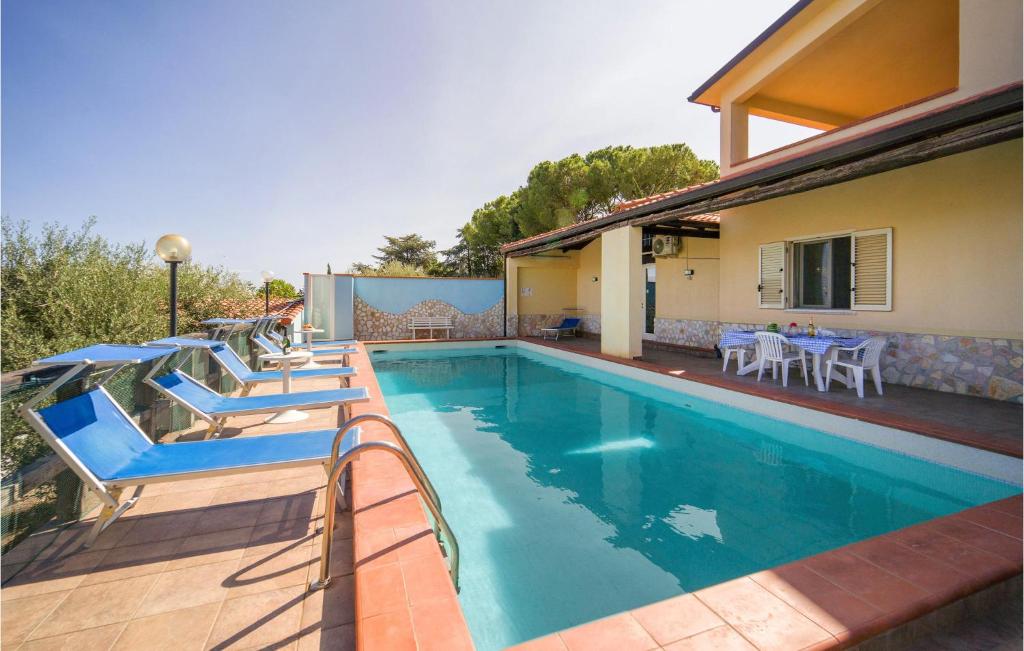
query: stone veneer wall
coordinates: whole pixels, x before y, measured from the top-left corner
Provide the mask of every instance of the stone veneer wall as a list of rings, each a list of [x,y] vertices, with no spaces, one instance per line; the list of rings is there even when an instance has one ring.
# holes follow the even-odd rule
[[[540,328],[553,327],[561,323],[566,316],[561,313],[556,314],[524,315],[509,315],[509,334],[513,333],[517,336],[541,336]],[[581,315],[580,334],[600,334],[600,315]]]
[[[655,328],[655,340],[661,342],[708,349],[713,350],[720,340],[721,330],[721,325],[719,321],[685,320],[671,319],[656,317],[654,322]]]
[[[412,339],[412,333],[408,325],[414,317],[451,317],[453,327],[451,333],[451,338],[479,338],[503,336],[502,321],[504,304],[500,301],[483,312],[475,314],[465,314],[447,302],[431,299],[423,301],[404,312],[396,314],[374,308],[357,296],[354,299],[354,316],[355,338],[363,341],[378,340],[393,340]],[[419,331],[417,337],[427,338],[426,331]],[[443,337],[443,333],[435,331],[435,337]]]
[[[861,330],[833,329],[838,335],[848,337],[863,337],[879,335],[887,337],[888,345],[881,359],[883,382],[946,392],[985,397],[993,399],[1021,403],[1024,392],[1024,378],[1021,373],[1024,362],[1024,344],[1023,340],[967,337]],[[720,329],[761,329],[765,324],[735,323],[720,323]]]

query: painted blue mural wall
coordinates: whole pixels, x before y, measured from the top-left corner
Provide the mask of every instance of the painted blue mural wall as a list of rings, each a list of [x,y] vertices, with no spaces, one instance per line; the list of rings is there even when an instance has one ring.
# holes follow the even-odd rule
[[[425,300],[445,301],[466,314],[477,314],[485,311],[501,301],[503,297],[503,281],[499,279],[392,278],[387,277],[354,277],[354,293],[369,305],[379,310],[395,314],[403,313]]]

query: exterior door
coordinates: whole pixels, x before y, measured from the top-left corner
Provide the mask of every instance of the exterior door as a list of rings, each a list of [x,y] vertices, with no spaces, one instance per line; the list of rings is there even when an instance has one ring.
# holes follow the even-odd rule
[[[645,324],[643,336],[644,339],[654,339],[656,306],[656,291],[655,287],[656,277],[656,268],[655,264],[646,264],[644,268],[646,282],[645,283]]]

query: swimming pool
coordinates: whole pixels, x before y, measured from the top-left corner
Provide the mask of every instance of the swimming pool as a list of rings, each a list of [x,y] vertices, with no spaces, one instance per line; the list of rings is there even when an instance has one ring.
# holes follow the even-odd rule
[[[1016,486],[590,368],[526,349],[478,349],[373,354],[373,366],[390,409],[438,490],[462,549],[460,600],[477,647],[483,650],[495,649],[1020,492]]]

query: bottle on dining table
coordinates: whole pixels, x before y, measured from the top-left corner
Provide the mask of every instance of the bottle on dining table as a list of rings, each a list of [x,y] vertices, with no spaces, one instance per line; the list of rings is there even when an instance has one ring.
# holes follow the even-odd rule
[[[282,343],[282,349],[285,354],[289,354],[292,345],[290,340],[288,336],[284,335]]]
[[[816,337],[816,328],[813,322],[813,317],[809,321],[807,329],[807,335],[810,337]]]

